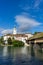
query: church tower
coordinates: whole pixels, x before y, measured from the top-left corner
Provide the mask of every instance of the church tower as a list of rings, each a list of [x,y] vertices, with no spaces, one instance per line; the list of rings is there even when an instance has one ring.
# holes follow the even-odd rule
[[[16,26],[13,30],[13,34],[17,34]]]

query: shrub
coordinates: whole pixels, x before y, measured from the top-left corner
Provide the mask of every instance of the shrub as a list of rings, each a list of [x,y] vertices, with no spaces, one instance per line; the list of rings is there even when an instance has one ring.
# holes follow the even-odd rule
[[[21,41],[15,40],[14,39],[13,44],[15,47],[19,47],[24,46],[24,43]]]

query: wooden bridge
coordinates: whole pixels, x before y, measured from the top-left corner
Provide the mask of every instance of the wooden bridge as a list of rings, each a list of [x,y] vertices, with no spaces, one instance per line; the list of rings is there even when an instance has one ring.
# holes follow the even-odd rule
[[[30,38],[26,41],[27,43],[28,44],[37,44],[42,47],[43,47],[43,33],[38,33],[34,35],[32,35],[34,36]]]

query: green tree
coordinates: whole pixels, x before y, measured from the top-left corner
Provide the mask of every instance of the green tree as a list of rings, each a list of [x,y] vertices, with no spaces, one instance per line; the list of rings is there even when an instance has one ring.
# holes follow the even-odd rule
[[[36,34],[37,34],[37,32],[33,33]]]
[[[12,45],[10,44],[12,44],[12,39],[10,38],[8,38],[8,44]]]
[[[3,35],[0,39],[0,42],[3,43],[4,43]]]

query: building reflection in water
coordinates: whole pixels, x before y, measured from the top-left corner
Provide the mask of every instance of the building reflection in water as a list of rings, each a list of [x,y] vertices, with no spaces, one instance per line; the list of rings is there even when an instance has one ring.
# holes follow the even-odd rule
[[[35,45],[38,47],[34,49],[35,53],[35,57],[40,60],[43,60],[43,52],[42,48],[38,45],[39,46]]]
[[[31,51],[30,49],[31,53],[31,56],[35,57],[35,54],[34,47],[35,46],[31,45]]]
[[[7,56],[8,54],[8,48],[9,47],[5,46],[3,48],[3,56]]]
[[[40,51],[39,48],[36,48],[32,45],[29,47],[24,46],[26,47],[15,47],[17,48],[11,47],[6,47],[8,46],[3,47],[3,57],[10,58],[12,58],[13,61],[18,60],[22,60],[20,59],[24,60],[22,59],[27,60],[28,58],[29,62],[32,58],[36,59],[34,58],[39,59],[43,59],[43,52]]]

